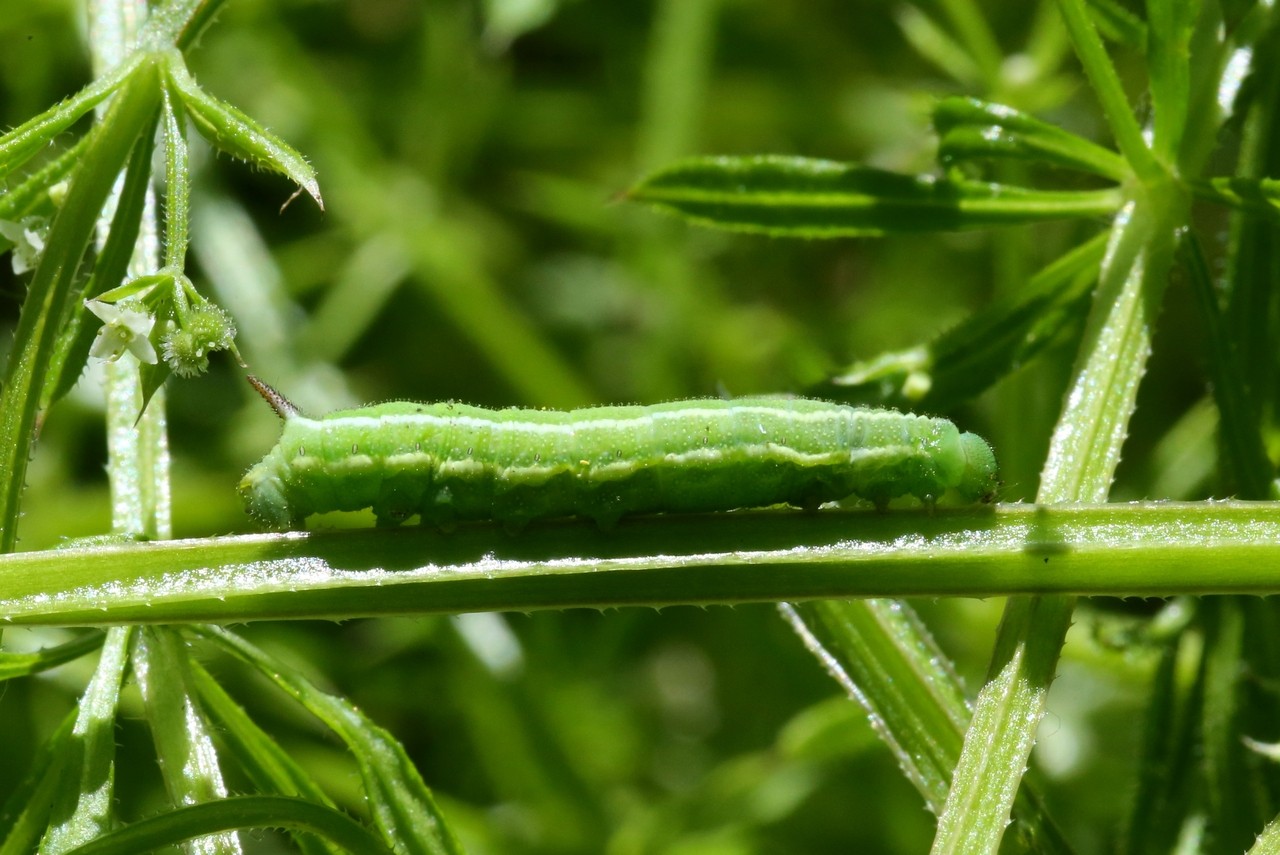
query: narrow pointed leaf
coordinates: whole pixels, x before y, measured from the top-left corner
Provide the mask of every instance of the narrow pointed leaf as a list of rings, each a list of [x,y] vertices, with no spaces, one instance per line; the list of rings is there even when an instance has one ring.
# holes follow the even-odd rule
[[[159,358],[155,364],[139,364],[139,379],[142,398],[141,410],[145,411],[151,400],[172,374],[172,369],[164,358]]]
[[[227,793],[208,723],[188,685],[189,664],[184,642],[173,629],[166,627],[141,628],[133,653],[134,674],[143,698],[159,764],[170,799],[176,806],[212,802],[225,798]],[[204,842],[206,853],[239,853],[241,849],[237,834],[225,833]]]
[[[320,805],[334,807],[322,789],[280,744],[263,731],[198,662],[192,661],[189,679],[198,692],[203,707],[217,728],[220,742],[227,745],[257,789],[265,794],[301,797]],[[332,844],[315,836],[294,833],[295,842],[306,855],[341,854]]]
[[[139,135],[150,126],[160,97],[154,68],[140,66],[112,103],[101,123],[91,132],[93,137],[67,196],[51,228],[43,255],[31,280],[6,367],[4,385],[0,392],[0,553],[14,549],[20,502],[43,389],[79,266],[92,238],[99,214]]]
[[[1084,171],[1116,181],[1124,181],[1131,173],[1124,159],[1114,152],[1058,127],[1008,107],[967,97],[950,97],[941,101],[935,109],[933,119],[939,138],[939,159],[945,164],[974,159],[1010,158],[1039,161],[1058,167]]]
[[[189,238],[190,200],[190,170],[186,130],[186,115],[181,104],[173,97],[171,92],[165,91],[161,125],[163,130],[165,169],[165,204],[164,265],[175,270],[183,269]]]
[[[946,180],[927,176],[910,176],[856,165],[786,156],[700,158],[686,161],[649,176],[628,193],[629,199],[649,203],[700,225],[784,237],[825,238],[958,230],[1059,219],[1102,216],[1114,213],[1121,201],[1115,191],[1053,192],[975,182]]]
[[[433,797],[400,744],[386,731],[367,718],[347,700],[321,691],[300,674],[233,634],[217,627],[202,627],[194,632],[218,643],[222,648],[254,667],[326,724],[346,743],[359,767],[371,813],[385,841],[396,841],[398,850],[411,855],[459,855],[462,850],[439,811]]]
[[[60,788],[67,763],[77,711],[72,710],[53,734],[43,743],[33,759],[28,772],[16,786],[0,812],[0,855],[28,855],[36,849],[40,839],[48,827],[51,807],[60,794]]]
[[[56,667],[93,651],[103,644],[104,636],[96,632],[90,632],[76,639],[57,646],[40,650],[32,653],[0,652],[0,681],[27,676]]]
[[[392,855],[392,851],[356,822],[337,810],[299,799],[276,796],[240,796],[180,808],[141,820],[72,850],[68,855],[116,855],[148,852],[196,838],[244,828],[281,828],[298,829],[330,839],[341,849],[354,855]]]
[[[81,293],[73,295],[66,310],[67,315],[55,346],[43,392],[41,408],[46,408],[69,392],[82,374],[98,329],[98,324],[86,322],[84,302],[118,286],[125,276],[139,233],[150,185],[151,159],[154,148],[154,132],[143,131],[131,155],[105,244],[97,259],[91,276]]]
[[[995,302],[924,345],[859,362],[808,391],[817,397],[914,409],[924,412],[947,412],[1035,359],[1044,349],[1077,335],[1088,311],[1088,301],[1108,237],[1103,233],[1063,256],[1033,277],[1023,290]]]
[[[95,674],[81,699],[59,796],[49,828],[40,846],[41,855],[62,853],[109,830],[114,824],[114,788],[115,724],[122,680],[128,661],[128,651],[132,630],[127,626],[109,630]]]
[[[48,145],[60,134],[113,93],[144,62],[145,54],[137,53],[102,77],[95,80],[79,92],[0,137],[0,181],[4,180],[18,168]]]
[[[196,128],[214,147],[233,156],[288,177],[311,196],[322,209],[323,204],[315,172],[302,155],[240,110],[205,93],[187,70],[181,53],[170,53],[166,66],[168,86],[175,97],[183,105]]]
[[[914,5],[906,4],[897,11],[896,21],[904,36],[916,52],[961,84],[972,87],[980,87],[982,83],[982,70],[969,52],[945,29]]]
[[[51,191],[71,174],[80,162],[89,137],[84,136],[59,155],[45,164],[0,195],[0,219],[14,221],[35,214],[49,214],[54,210],[55,204]]]

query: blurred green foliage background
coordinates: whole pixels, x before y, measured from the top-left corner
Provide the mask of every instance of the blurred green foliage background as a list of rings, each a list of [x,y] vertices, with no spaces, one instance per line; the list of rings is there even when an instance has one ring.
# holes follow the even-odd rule
[[[280,179],[203,152],[193,213],[193,279],[234,314],[249,367],[308,411],[390,398],[549,406],[798,391],[851,361],[928,339],[1068,248],[1090,225],[1069,224],[939,236],[799,243],[695,230],[617,197],[645,173],[688,154],[794,153],[927,173],[934,162],[928,116],[935,97],[968,90],[913,50],[914,6],[812,0],[234,0],[190,56],[201,85],[268,125],[313,161],[327,202],[323,213]],[[404,741],[475,852],[772,852],[923,851],[934,822],[868,728],[837,729],[862,715],[824,674],[771,607],[254,626],[247,633],[270,648],[294,650]],[[1150,663],[1094,644],[1087,626],[1071,637],[1041,751],[1051,807],[1082,851],[1100,851],[1122,814],[1114,784],[1136,754],[1136,681]],[[208,377],[168,385],[176,535],[195,536],[253,530],[233,491],[239,473],[272,445],[279,424],[226,359]],[[100,394],[92,378],[51,412],[30,474],[21,546],[29,550],[109,529]],[[0,122],[13,126],[86,82],[82,8],[70,0],[0,0]],[[1011,500],[1032,495],[1072,351],[1063,348],[952,417],[994,440]],[[1150,449],[1203,392],[1203,379],[1156,357],[1116,494],[1152,496]],[[62,715],[76,680],[12,684],[0,702],[2,768],[25,768],[28,747]],[[919,604],[973,686],[981,678],[998,603]],[[1096,109],[1071,72],[1006,92],[1008,101],[1097,139]],[[1053,22],[1021,2],[984,4],[1012,63],[1053,34]],[[296,732],[297,755],[329,768],[338,792],[354,784],[341,753],[281,707],[279,730]],[[147,762],[121,771],[122,798],[145,814],[158,778]],[[1161,340],[1193,347],[1196,337],[1178,299],[1161,319]],[[12,324],[23,284],[0,270],[0,309]],[[122,742],[144,744],[143,727],[125,722]],[[254,712],[271,721],[271,695]]]

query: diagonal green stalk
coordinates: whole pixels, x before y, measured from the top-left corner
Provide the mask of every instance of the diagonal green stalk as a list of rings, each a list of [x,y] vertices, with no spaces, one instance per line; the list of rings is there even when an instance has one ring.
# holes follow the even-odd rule
[[[109,631],[97,669],[81,700],[72,736],[72,747],[62,772],[64,782],[56,799],[52,820],[39,849],[42,855],[64,852],[109,830],[115,822],[114,789],[115,755],[115,728],[121,686],[128,660],[128,651],[133,629],[120,626]]]
[[[20,498],[35,436],[39,402],[59,330],[59,322],[103,206],[141,131],[149,125],[159,102],[159,85],[154,62],[143,62],[117,94],[101,123],[96,127],[66,199],[51,228],[46,248],[32,279],[11,350],[0,400],[0,553],[14,550]]]
[[[862,706],[875,730],[894,755],[901,769],[935,814],[942,810],[947,796],[951,771],[956,766],[971,713],[959,680],[947,658],[908,603],[898,600],[872,598],[846,601],[830,600],[781,605],[782,615],[842,687]],[[1029,850],[1044,855],[1071,851],[1035,791],[1024,787],[1014,808],[1014,821]]]
[[[1058,0],[1059,10],[1079,59],[1105,114],[1118,148],[1140,180],[1144,182],[1162,180],[1164,169],[1148,147],[1125,94],[1116,71],[1094,26],[1085,0]]]
[[[1174,230],[1184,224],[1189,202],[1148,147],[1083,0],[1058,0],[1059,8],[1077,53],[1105,112],[1118,146],[1140,182],[1113,227],[1113,239],[1101,271],[1099,287],[1041,478],[1039,502],[1106,501],[1151,347],[1152,327],[1171,263]],[[1072,596],[1010,600],[1003,618],[986,684],[980,693],[933,846],[933,853],[994,853],[998,850],[1035,738],[1075,602]]]
[[[158,761],[170,801],[174,806],[213,802],[226,798],[228,793],[212,738],[212,728],[194,696],[188,677],[190,666],[186,645],[175,629],[165,627],[150,627],[139,629],[132,651],[133,674],[142,698]],[[226,832],[203,841],[202,853],[240,853],[239,837],[233,832]]]
[[[1188,201],[1170,181],[1150,187],[1130,204],[1117,222],[1077,364],[1041,479],[1039,503],[1105,502],[1136,399],[1138,386],[1150,353],[1153,318],[1167,279],[1175,224],[1181,223]],[[996,852],[1028,760],[1075,602],[1074,596],[1011,599],[1002,621],[988,680],[980,694],[935,841],[933,853]]]

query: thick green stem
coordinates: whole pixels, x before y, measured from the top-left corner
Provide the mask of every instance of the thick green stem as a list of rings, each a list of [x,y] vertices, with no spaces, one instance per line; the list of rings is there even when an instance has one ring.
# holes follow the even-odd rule
[[[0,622],[61,625],[300,618],[653,605],[795,601],[828,597],[994,596],[1020,594],[1115,596],[1233,593],[1280,594],[1280,503],[1214,502],[1051,507],[1017,504],[949,513],[769,512],[636,519],[605,533],[584,521],[535,525],[516,537],[493,525],[466,526],[447,534],[419,527],[320,534],[293,533],[77,549],[0,556]]]

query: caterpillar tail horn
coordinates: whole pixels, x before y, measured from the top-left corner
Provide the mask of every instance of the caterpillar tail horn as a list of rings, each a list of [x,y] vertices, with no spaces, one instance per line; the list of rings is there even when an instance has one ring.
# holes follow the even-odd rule
[[[247,375],[247,380],[261,396],[272,408],[281,419],[286,420],[294,416],[300,415],[300,409],[272,387],[253,375]]]

